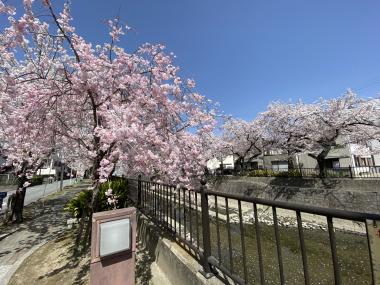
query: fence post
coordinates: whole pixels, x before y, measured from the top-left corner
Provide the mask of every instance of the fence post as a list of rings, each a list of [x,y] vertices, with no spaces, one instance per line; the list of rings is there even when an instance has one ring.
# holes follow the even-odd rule
[[[368,220],[367,218],[366,223],[367,240],[370,256],[369,254],[371,270],[373,282],[374,283],[370,283],[374,285],[379,285],[380,283],[380,230],[378,224],[379,226],[380,221],[372,220]]]
[[[213,276],[208,259],[211,255],[211,251],[210,228],[210,224],[208,208],[208,198],[205,192],[207,188],[206,185],[206,180],[202,179],[201,182],[200,195],[201,193],[201,205],[202,225],[203,247],[203,261],[202,259],[203,270],[200,271],[203,276],[208,279],[212,277]]]
[[[139,174],[138,177],[138,191],[137,204],[139,208],[141,205],[141,193],[142,189],[141,185],[142,187],[141,182],[141,174]]]
[[[349,167],[350,177],[353,178],[352,168],[350,164]]]

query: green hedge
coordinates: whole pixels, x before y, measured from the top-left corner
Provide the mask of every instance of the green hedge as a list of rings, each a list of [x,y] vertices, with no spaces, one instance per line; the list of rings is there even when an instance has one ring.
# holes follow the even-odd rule
[[[36,175],[34,176],[33,176],[30,182],[31,184],[30,186],[40,185],[43,184],[44,176],[40,175]]]
[[[302,175],[300,171],[298,170],[278,171],[276,171],[268,169],[263,169],[261,170],[256,170],[250,171],[247,175],[247,176],[252,177],[302,177]]]
[[[104,211],[111,210],[112,206],[107,203],[107,198],[105,192],[111,187],[113,194],[117,196],[117,203],[116,208],[123,208],[127,206],[128,200],[128,194],[127,183],[126,179],[121,178],[117,178],[113,179],[109,182],[104,183],[100,185],[99,194],[98,206],[99,211]],[[89,216],[90,211],[90,207],[92,199],[92,190],[82,190],[77,196],[70,200],[66,206],[65,205],[65,210],[69,212],[76,218],[80,218],[84,215],[85,216]]]

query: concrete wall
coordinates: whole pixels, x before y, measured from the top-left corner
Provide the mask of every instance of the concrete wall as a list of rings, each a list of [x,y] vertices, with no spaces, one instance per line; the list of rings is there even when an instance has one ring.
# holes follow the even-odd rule
[[[247,158],[245,162],[246,166],[245,167],[249,169],[254,168],[254,169],[258,168],[260,169],[264,167],[263,157],[265,156],[261,155],[253,159],[249,159]]]
[[[200,274],[201,266],[197,260],[181,247],[163,230],[150,221],[145,215],[138,213],[137,240],[138,242],[137,265],[136,269],[143,280],[138,280],[137,284],[170,285],[175,285],[179,284],[184,285],[216,285],[229,284],[227,280],[214,277],[206,279]],[[144,251],[148,253],[148,256],[142,257],[140,253]],[[154,269],[159,267],[159,271]]]
[[[347,167],[352,166],[351,158],[349,157],[344,157],[346,158],[341,158],[339,159],[340,167],[344,167],[343,168]]]
[[[279,154],[275,155],[264,155],[263,160],[263,162],[264,168],[271,169],[272,167],[272,161],[287,161],[288,159],[288,155],[286,154]]]
[[[217,180],[210,181],[209,188],[216,191],[238,194],[273,200],[279,200],[322,207],[338,209],[344,209],[354,211],[376,213],[380,213],[380,179],[367,180],[345,179],[324,179],[304,178],[260,177],[225,177]]]
[[[317,160],[313,158],[306,153],[300,153],[302,154],[297,154],[296,163],[298,159],[298,165],[299,165],[304,168],[310,168],[314,169],[318,167],[318,165]]]
[[[380,166],[380,154],[375,154],[377,155],[373,155],[374,161],[374,165],[379,166]]]

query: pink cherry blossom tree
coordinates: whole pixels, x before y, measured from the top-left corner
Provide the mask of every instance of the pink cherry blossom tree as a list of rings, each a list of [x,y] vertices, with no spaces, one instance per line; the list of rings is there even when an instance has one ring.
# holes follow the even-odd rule
[[[20,223],[23,219],[22,213],[26,189],[30,184],[30,180],[39,168],[44,164],[45,160],[53,154],[55,145],[55,139],[54,126],[50,125],[51,121],[45,120],[35,122],[35,117],[31,116],[25,116],[29,112],[25,108],[27,104],[21,104],[19,99],[25,99],[24,95],[21,98],[16,95],[25,94],[26,93],[11,93],[12,97],[6,104],[2,104],[3,108],[2,113],[3,118],[2,122],[3,124],[0,128],[0,137],[2,140],[2,154],[7,157],[6,165],[11,169],[18,178],[18,187],[13,204],[12,214],[10,218],[12,221],[14,214],[16,217],[16,221]],[[2,99],[5,99],[7,92],[4,92]]]
[[[325,158],[330,150],[338,145],[337,140],[339,138],[344,139],[346,143],[362,143],[369,140],[378,138],[379,130],[378,119],[379,101],[374,99],[362,99],[349,90],[344,96],[326,100],[322,98],[318,103],[308,104],[300,102],[295,104],[273,103],[269,105],[268,110],[261,115],[265,123],[266,135],[267,139],[273,141],[276,147],[287,151],[289,155],[299,152],[308,152],[308,154],[316,159],[323,176]]]
[[[33,11],[33,1],[24,1],[24,15],[9,17],[9,27],[5,29],[1,37],[1,68],[7,71],[2,74],[4,98],[10,99],[0,101],[4,108],[15,98],[14,92],[26,99],[21,103],[23,120],[27,119],[29,126],[25,129],[31,134],[30,143],[38,149],[36,134],[30,131],[42,123],[52,131],[54,146],[67,154],[65,159],[75,166],[75,160],[80,160],[82,165],[89,165],[93,171],[93,199],[92,208],[96,212],[99,184],[105,182],[113,172],[117,164],[121,165],[125,173],[132,174],[141,173],[153,175],[189,186],[203,174],[206,161],[204,154],[205,139],[212,131],[215,124],[214,114],[207,100],[201,95],[194,91],[195,83],[190,79],[184,79],[179,76],[179,68],[173,64],[173,55],[165,53],[164,45],[144,44],[134,53],[129,53],[116,44],[129,28],[122,25],[119,19],[108,21],[111,42],[94,46],[76,33],[75,28],[71,24],[70,6],[66,4],[61,12],[56,12],[50,1],[43,1],[46,12],[50,17],[49,23],[38,18]],[[2,3],[1,13],[14,13],[14,9],[7,7]],[[4,132],[5,140],[10,142],[7,132]],[[10,113],[20,112],[16,109]],[[16,136],[22,135],[17,131]]]
[[[229,155],[236,157],[236,164],[243,168],[243,163],[251,160],[262,154],[265,148],[269,146],[268,141],[264,140],[264,129],[262,128],[263,124],[260,117],[259,117],[251,121],[246,121],[239,119],[230,118],[223,124],[222,129],[223,132],[220,138],[220,151],[224,156]]]

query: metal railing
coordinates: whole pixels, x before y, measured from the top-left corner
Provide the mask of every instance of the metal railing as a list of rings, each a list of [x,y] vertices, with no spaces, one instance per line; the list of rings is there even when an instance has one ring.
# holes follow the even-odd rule
[[[133,189],[129,193],[133,193],[135,189],[137,194],[135,197],[131,197],[135,202],[141,211],[167,230],[181,242],[199,261],[203,256],[202,216],[194,213],[201,213],[200,198],[197,192],[188,190],[184,188],[180,188],[170,185],[158,183],[151,181],[146,181],[138,179],[128,178],[128,187]]]
[[[17,177],[16,177],[12,174],[0,174],[0,185],[10,185],[17,184]]]
[[[310,252],[308,248],[309,237],[314,232],[305,228],[304,215],[316,215],[326,221],[326,227],[324,233],[327,237],[325,241],[316,243],[322,251],[324,245],[329,252],[327,257],[331,265],[331,283],[322,284],[376,284],[374,272],[370,241],[368,234],[368,227],[376,227],[380,220],[380,215],[354,212],[316,207],[250,197],[207,190],[205,181],[201,183],[200,189],[195,191],[164,184],[138,179],[128,179],[128,187],[135,187],[137,191],[136,203],[139,209],[159,225],[166,229],[176,240],[202,264],[203,268],[202,273],[207,277],[215,274],[229,282],[240,284],[274,284],[267,281],[269,276],[273,277],[276,272],[278,278],[276,284],[285,284],[287,276],[284,260],[283,236],[285,232],[292,235],[299,245],[302,273],[302,283],[311,285],[311,271],[315,275],[315,261],[312,269],[309,264]],[[337,249],[337,236],[343,235],[334,224],[336,219],[354,222],[363,223],[363,233],[353,235],[354,246],[358,246],[358,239],[364,246],[360,262],[367,273],[368,283],[351,283],[349,269],[342,278],[343,264]],[[293,230],[286,229],[281,219],[284,211],[294,212],[295,222]],[[268,224],[260,220],[264,208],[271,211],[271,220]],[[268,238],[264,238],[263,234],[270,231],[274,233],[272,237],[273,245],[267,247]],[[275,246],[275,251],[271,254],[277,258],[268,258],[268,251]],[[247,217],[252,219],[251,225],[247,221]],[[255,235],[254,239],[249,240],[250,235]],[[268,260],[274,261],[268,265]],[[348,242],[343,242],[346,247]],[[252,268],[257,268],[254,273]],[[246,214],[251,211],[250,216]]]
[[[269,177],[273,176],[278,177],[315,177],[338,178],[349,178],[353,179],[358,178],[375,178],[380,179],[380,166],[366,166],[354,167],[348,166],[350,167],[328,168],[324,169],[323,173],[317,168],[306,168],[302,167],[290,169],[284,168],[273,168],[251,169],[246,169],[242,171],[231,171],[227,174],[250,176],[260,176]],[[217,174],[221,174],[220,170]]]

